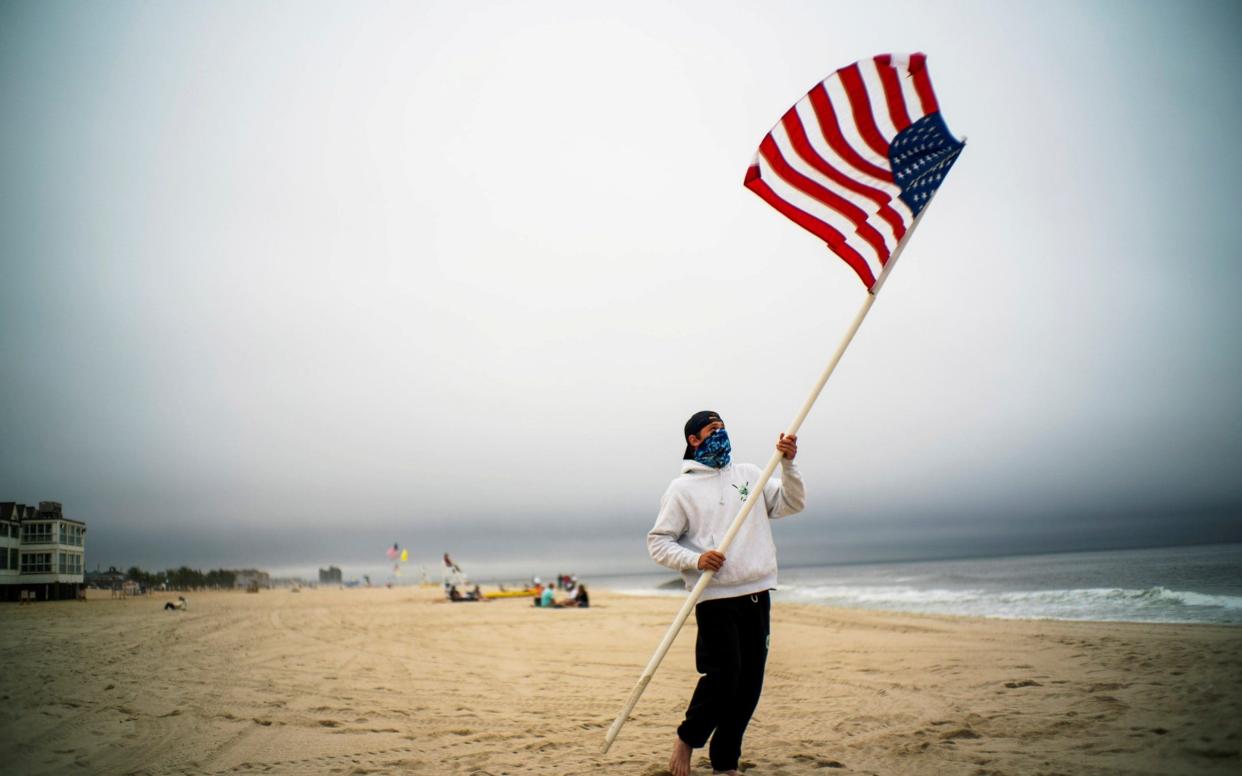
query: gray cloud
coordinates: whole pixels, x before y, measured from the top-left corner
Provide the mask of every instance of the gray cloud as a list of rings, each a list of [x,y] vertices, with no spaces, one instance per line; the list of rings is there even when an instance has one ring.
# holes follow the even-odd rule
[[[950,128],[971,142],[801,435],[812,508],[790,544],[904,557],[952,536],[963,544],[1036,545],[1032,514],[1051,545],[1073,544],[1075,516],[1108,514],[1107,529],[1078,538],[1097,547],[1142,533],[1158,542],[1227,535],[1241,503],[1242,424],[1239,271],[1230,223],[1242,161],[1228,134],[1238,125],[1235,6],[1083,3],[830,6],[641,3],[607,11],[572,4],[370,5],[228,3],[185,5],[9,3],[0,14],[0,151],[7,171],[0,210],[0,350],[7,366],[0,408],[0,498],[57,499],[91,526],[89,562],[315,564],[399,540],[435,559],[452,544],[502,566],[507,554],[642,562],[640,538],[677,463],[681,421],[703,405],[724,413],[741,457],[759,461],[796,410],[863,296],[844,264],[741,188],[742,173],[763,131],[813,82],[841,64],[881,51],[925,49]]]

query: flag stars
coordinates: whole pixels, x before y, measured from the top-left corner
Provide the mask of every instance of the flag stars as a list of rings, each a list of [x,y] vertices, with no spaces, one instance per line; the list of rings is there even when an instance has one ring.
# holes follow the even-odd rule
[[[963,146],[952,140],[938,115],[934,114],[919,119],[897,135],[890,144],[889,159],[894,181],[902,191],[900,197],[916,215],[932,197]]]

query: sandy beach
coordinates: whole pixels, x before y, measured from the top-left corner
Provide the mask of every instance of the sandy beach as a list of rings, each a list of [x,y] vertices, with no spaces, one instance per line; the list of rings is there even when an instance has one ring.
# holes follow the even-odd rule
[[[433,588],[191,594],[188,612],[164,612],[167,596],[3,607],[0,762],[9,773],[194,773],[661,774],[679,716],[694,684],[692,618],[609,755],[598,755],[603,734],[678,606],[678,599],[618,596],[594,590],[591,610],[536,610],[523,600],[448,605]],[[742,770],[758,774],[1226,774],[1242,768],[1242,630],[1227,627],[984,620],[867,612],[777,603],[766,687],[746,741]],[[696,751],[695,773],[711,772]]]

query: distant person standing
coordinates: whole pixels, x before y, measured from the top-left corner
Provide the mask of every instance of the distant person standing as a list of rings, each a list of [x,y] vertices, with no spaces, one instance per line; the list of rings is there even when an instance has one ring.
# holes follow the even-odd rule
[[[687,589],[692,589],[703,571],[715,572],[694,611],[697,624],[696,667],[701,676],[678,731],[668,767],[674,776],[689,776],[692,749],[704,747],[710,738],[709,758],[714,772],[737,774],[743,736],[760,697],[769,643],[770,590],[777,584],[776,554],[768,520],[798,513],[804,508],[804,485],[794,462],[797,451],[797,437],[781,434],[775,448],[783,454],[781,478],[769,480],[734,539],[728,558],[716,550],[762,472],[757,465],[731,462],[731,443],[719,414],[702,410],[691,417],[684,426],[685,449],[681,475],[672,481],[661,500],[661,510],[646,540],[650,555],[657,563],[682,572]]]

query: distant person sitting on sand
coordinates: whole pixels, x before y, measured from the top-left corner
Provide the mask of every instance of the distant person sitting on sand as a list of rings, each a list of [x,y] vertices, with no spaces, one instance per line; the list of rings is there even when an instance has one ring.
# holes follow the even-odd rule
[[[543,607],[553,607],[554,605],[555,592],[554,587],[550,582],[542,592],[539,599],[539,605]]]
[[[448,596],[451,602],[471,602],[481,600],[481,596],[476,597],[476,593],[478,589],[476,584],[476,590],[464,595],[458,589],[456,585],[452,585],[449,590]]]
[[[167,610],[186,610],[188,607],[188,602],[184,596],[179,596],[177,602],[166,602],[164,609]]]
[[[566,608],[589,608],[589,598],[586,589],[584,585],[577,585],[577,591],[572,597],[568,597],[563,600],[558,602],[555,606]]]

